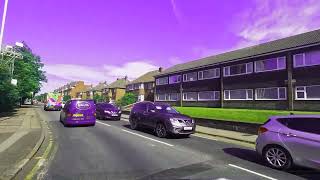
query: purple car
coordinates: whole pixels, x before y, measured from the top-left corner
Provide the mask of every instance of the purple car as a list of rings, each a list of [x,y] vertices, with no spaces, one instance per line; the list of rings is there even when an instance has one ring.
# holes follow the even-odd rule
[[[95,115],[96,108],[93,100],[70,100],[66,102],[66,103],[60,114],[60,120],[65,126],[88,125],[94,126],[96,121],[96,113]]]
[[[143,126],[154,130],[155,133],[158,137],[163,138],[170,134],[173,135],[178,135],[187,137],[195,132],[196,127],[195,122],[191,117],[181,114],[168,104],[156,102],[150,102],[146,101],[144,102],[136,103],[133,107],[131,111],[129,119],[130,123],[132,129],[137,129]]]
[[[96,105],[96,109],[97,119],[105,119],[120,120],[121,116],[121,110],[119,108],[112,104],[108,103],[99,103]]]
[[[311,168],[320,170],[320,115],[290,115],[288,116],[274,116],[269,119],[266,123],[259,128],[259,133],[258,137],[256,141],[256,150],[265,160],[270,166],[276,169],[289,169],[293,164],[297,165]]]

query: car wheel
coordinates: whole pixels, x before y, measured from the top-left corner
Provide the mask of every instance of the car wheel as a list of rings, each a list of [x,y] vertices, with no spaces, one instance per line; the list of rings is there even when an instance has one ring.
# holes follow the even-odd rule
[[[158,123],[156,126],[156,127],[155,131],[157,136],[161,138],[163,138],[167,136],[167,131],[165,125],[162,123]]]
[[[264,160],[268,163],[268,165],[275,169],[283,170],[290,169],[292,165],[292,159],[288,151],[285,149],[279,146],[267,146],[263,153]]]
[[[138,129],[138,123],[136,118],[131,118],[130,121],[130,125],[131,129],[136,130]]]
[[[190,136],[190,134],[184,134],[180,136],[184,138],[189,138]]]

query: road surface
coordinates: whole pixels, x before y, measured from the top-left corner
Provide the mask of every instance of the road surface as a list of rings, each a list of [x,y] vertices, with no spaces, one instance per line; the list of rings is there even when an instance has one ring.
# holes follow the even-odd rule
[[[53,158],[49,163],[47,172],[45,174],[45,179],[57,179],[61,180],[66,179],[222,179],[271,179],[320,179],[316,172],[306,169],[296,169],[289,172],[278,171],[265,166],[260,159],[252,149],[229,143],[193,136],[189,138],[175,138],[163,139],[155,137],[150,131],[135,131],[130,129],[127,121],[124,119],[120,121],[97,121],[96,126],[92,127],[64,127],[59,121],[59,111],[46,112],[39,109],[41,115],[49,124],[54,136],[54,145],[57,150],[53,154]]]

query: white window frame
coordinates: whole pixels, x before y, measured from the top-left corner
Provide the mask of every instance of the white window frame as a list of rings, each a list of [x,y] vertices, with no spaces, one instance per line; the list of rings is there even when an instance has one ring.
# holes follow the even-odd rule
[[[285,87],[269,87],[267,88],[256,88],[255,91],[255,100],[260,100],[258,101],[262,100],[260,101],[268,100],[272,101],[283,100],[287,100],[287,88]],[[277,88],[278,94],[278,98],[276,99],[260,99],[256,96],[258,95],[257,91],[260,89],[275,89],[273,88]],[[280,88],[285,89],[285,98],[280,98],[280,89],[282,89]]]
[[[181,82],[181,75],[172,75],[168,77],[168,83],[171,84],[176,84]],[[177,76],[179,81],[171,83],[170,82],[170,77],[172,77],[173,76]],[[179,79],[179,77],[180,77],[180,78]]]
[[[156,95],[156,100],[159,101],[166,101],[166,97],[167,97],[165,93],[161,93],[161,95],[164,95],[165,97],[165,99],[164,100],[160,100],[159,97],[160,94],[157,94]]]
[[[180,97],[179,99],[179,94],[181,93],[168,93],[168,97],[167,101],[179,101]],[[172,94],[176,94],[178,98],[177,100],[172,100],[171,97]]]
[[[278,57],[276,58],[277,64],[277,68],[275,69],[270,70],[266,70],[258,71],[257,68],[257,64],[258,62],[270,60],[270,59],[261,60],[257,61],[254,62],[254,70],[256,73],[265,72],[272,71],[283,70],[287,68],[286,65],[286,57],[284,56],[280,56],[282,57]],[[285,60],[285,67],[283,68],[279,68],[279,60],[280,58],[284,58]]]
[[[211,68],[213,69],[201,70],[203,71],[198,71],[198,80],[204,80],[209,79],[220,78],[220,68]],[[203,77],[204,71],[210,71],[208,70],[213,70],[214,72],[214,76],[209,78],[205,78]],[[217,77],[216,75],[218,69],[219,70],[219,74]],[[201,73],[201,77],[200,75]]]
[[[230,90],[224,90],[223,96],[224,100],[229,101],[237,100],[238,101],[246,101],[251,100],[249,101],[253,100],[253,89],[234,89]],[[246,90],[246,99],[230,99],[230,93],[231,91],[235,91],[238,90]],[[247,98],[249,97],[248,95],[248,91],[251,91],[252,93],[252,98]],[[229,94],[229,98],[227,99],[225,98],[226,92],[230,92],[227,94]]]
[[[167,76],[165,77],[157,78],[156,81],[156,85],[167,85],[169,82],[169,78]],[[160,79],[164,79],[165,78],[167,79],[167,83],[160,84]]]
[[[295,68],[309,66],[313,66],[311,65],[306,65],[305,62],[305,53],[300,53],[298,54],[294,54],[293,57],[293,63]],[[299,55],[303,55],[303,65],[296,65],[296,59],[295,61],[296,56],[298,56]]]
[[[197,81],[198,79],[198,73],[196,72],[191,72],[183,74],[183,82],[188,82]],[[190,74],[193,73],[196,75],[196,79],[192,80],[188,80],[188,74]]]
[[[202,91],[198,92],[198,102],[199,101],[216,101],[220,100],[220,98],[218,99],[216,98],[216,94],[215,93],[220,93],[220,91]],[[199,93],[201,93],[202,92],[210,92],[214,93],[214,94],[214,99],[200,99],[200,97]]]
[[[237,64],[229,66],[227,66],[223,67],[223,76],[226,77],[237,76],[242,75],[249,74],[253,73],[254,69],[251,70],[253,71],[249,72],[248,71],[248,67],[247,69],[248,65],[249,65],[251,64],[253,68],[253,63],[254,62],[248,62],[250,63],[245,63]],[[241,65],[245,65],[246,69],[246,72],[244,73],[237,74],[231,75],[230,72],[231,74],[230,70],[230,67],[235,66],[239,66]],[[226,73],[226,69],[228,69],[228,73],[229,72],[227,76]]]
[[[198,93],[196,92],[184,92],[183,95],[183,101],[198,101]],[[189,93],[196,93],[197,95],[197,99],[195,100],[190,100],[185,98],[185,94],[186,95]]]
[[[295,89],[295,100],[320,100],[320,98],[307,98],[307,89],[306,91],[307,87],[309,87],[320,86],[320,85],[310,85],[308,86],[296,86]],[[305,96],[303,97],[305,98],[298,98],[298,92],[303,92]],[[296,90],[299,88],[303,88],[303,90]]]

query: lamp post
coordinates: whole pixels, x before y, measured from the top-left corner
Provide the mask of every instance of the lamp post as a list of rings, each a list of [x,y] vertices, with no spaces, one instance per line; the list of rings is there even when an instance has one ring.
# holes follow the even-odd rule
[[[8,2],[8,0],[5,0],[4,9],[2,19],[2,21],[0,35],[0,50],[2,47],[2,43],[4,31],[6,17]]]

